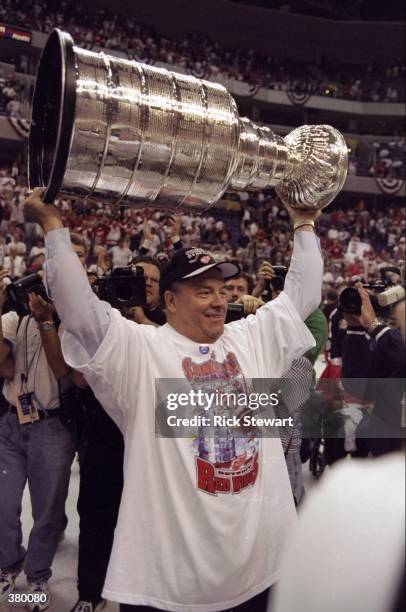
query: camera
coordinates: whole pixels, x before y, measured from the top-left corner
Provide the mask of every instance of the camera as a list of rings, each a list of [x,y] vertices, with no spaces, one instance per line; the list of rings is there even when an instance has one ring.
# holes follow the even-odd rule
[[[45,287],[42,281],[42,277],[37,273],[33,273],[14,282],[9,284],[6,288],[7,296],[12,309],[16,311],[19,316],[26,316],[31,314],[28,304],[28,293],[34,293],[41,296],[45,300],[50,303],[51,301],[46,292]]]
[[[394,275],[400,277],[400,269],[395,267],[384,267],[380,272],[381,278],[381,282],[366,284],[362,286],[372,292],[370,296],[371,303],[375,312],[378,317],[386,318],[389,314],[388,306],[389,306],[404,298],[405,294],[404,288],[394,282]],[[358,290],[354,287],[348,287],[341,292],[339,298],[338,309],[344,313],[361,315],[361,299]],[[352,279],[353,282],[360,279]]]
[[[226,324],[232,322],[237,321],[246,316],[244,310],[244,305],[242,304],[229,303],[227,307],[227,310],[225,322]]]
[[[274,278],[270,282],[270,288],[274,291],[276,290],[281,292],[284,288],[285,279],[288,271],[288,268],[285,266],[278,266],[276,265],[272,267],[275,274]]]
[[[107,276],[97,279],[94,286],[95,292],[100,299],[109,303],[114,307],[118,309],[127,308],[134,306],[146,306],[146,288],[144,276],[144,269],[140,266],[130,266],[128,267],[116,268]]]
[[[264,301],[270,301],[274,296],[275,298],[274,291],[282,291],[284,288],[285,279],[288,271],[288,266],[276,265],[272,267],[275,275],[271,280],[267,280],[265,284],[266,292],[263,296]]]

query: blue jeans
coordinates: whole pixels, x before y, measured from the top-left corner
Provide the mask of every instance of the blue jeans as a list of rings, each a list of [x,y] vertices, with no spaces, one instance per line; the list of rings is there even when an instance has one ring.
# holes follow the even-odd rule
[[[59,538],[65,526],[65,503],[68,492],[71,466],[75,451],[75,435],[56,416],[25,425],[20,425],[16,414],[8,412],[0,418],[0,568],[4,570],[19,571],[23,566],[29,581],[46,580],[51,576],[51,566],[56,550]],[[27,551],[22,547],[21,510],[23,493],[27,480],[32,504],[33,526],[29,538]]]

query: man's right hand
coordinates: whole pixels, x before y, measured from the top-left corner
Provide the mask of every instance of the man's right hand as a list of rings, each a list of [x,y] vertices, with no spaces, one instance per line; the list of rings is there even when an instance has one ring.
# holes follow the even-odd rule
[[[24,214],[26,221],[35,222],[39,224],[45,233],[55,229],[61,229],[63,226],[58,209],[53,205],[45,204],[41,199],[47,188],[37,187],[33,191],[25,201],[24,206]]]

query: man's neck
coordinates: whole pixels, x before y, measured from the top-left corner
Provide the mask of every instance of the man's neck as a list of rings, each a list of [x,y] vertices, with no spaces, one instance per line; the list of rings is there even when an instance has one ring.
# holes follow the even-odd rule
[[[197,334],[191,333],[182,329],[182,326],[178,326],[172,321],[168,321],[169,324],[174,330],[185,338],[193,342],[200,344],[214,344],[219,338],[213,339],[208,337],[202,334]]]

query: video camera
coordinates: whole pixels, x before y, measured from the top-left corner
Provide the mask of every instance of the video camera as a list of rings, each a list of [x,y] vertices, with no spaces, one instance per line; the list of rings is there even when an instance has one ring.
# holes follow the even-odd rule
[[[363,287],[372,292],[370,296],[371,303],[377,316],[384,318],[389,315],[388,307],[404,298],[405,294],[404,288],[396,282],[396,277],[401,277],[401,273],[400,268],[391,266],[380,269],[381,281],[363,285]],[[338,309],[344,313],[361,315],[361,299],[357,288],[353,287],[348,287],[341,292],[339,298]]]
[[[139,266],[131,267],[123,268],[116,268],[107,276],[97,279],[94,288],[95,292],[99,298],[110,303],[114,307],[120,309],[125,307],[142,306],[146,306],[146,297],[144,273],[143,268]],[[36,272],[9,284],[6,288],[7,295],[11,308],[15,310],[19,316],[26,316],[31,314],[28,304],[28,293],[35,293],[51,304],[51,301],[46,292],[41,275]]]
[[[95,283],[94,290],[98,297],[102,300],[106,301],[119,310],[135,306],[146,306],[146,288],[143,268],[140,266],[127,266],[129,267],[116,268],[108,275],[98,279]]]
[[[26,316],[31,314],[28,304],[28,293],[34,293],[39,295],[48,302],[51,303],[44,286],[41,275],[37,273],[33,273],[14,282],[9,284],[6,288],[7,297],[12,308],[16,311],[19,316]]]

